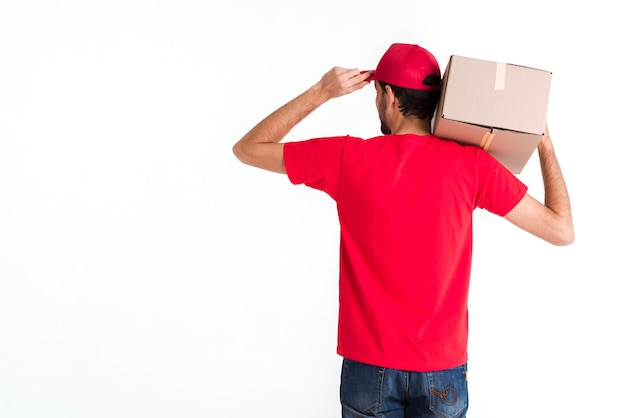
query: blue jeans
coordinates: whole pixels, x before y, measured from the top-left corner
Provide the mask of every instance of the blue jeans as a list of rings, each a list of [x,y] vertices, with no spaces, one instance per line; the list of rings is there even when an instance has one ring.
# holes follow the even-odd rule
[[[465,418],[468,407],[467,372],[467,364],[447,370],[432,372],[411,372],[379,367],[344,359],[342,368],[340,394],[343,418],[361,418],[368,417],[391,418]]]

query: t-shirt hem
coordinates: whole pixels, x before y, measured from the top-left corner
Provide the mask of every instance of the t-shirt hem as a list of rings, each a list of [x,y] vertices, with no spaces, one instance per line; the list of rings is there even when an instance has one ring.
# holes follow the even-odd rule
[[[291,142],[290,144],[289,142],[284,144],[283,151],[283,157],[285,166],[285,170],[288,178],[291,183],[295,185],[300,184],[291,176],[293,175],[290,157],[292,156],[290,155],[291,149]]]
[[[456,359],[452,360],[429,362],[399,361],[394,359],[384,358],[373,358],[370,356],[359,354],[346,352],[341,350],[337,350],[338,355],[346,359],[375,366],[405,371],[426,372],[431,372],[445,370],[457,367],[467,363],[468,359],[467,354]]]
[[[528,186],[524,185],[523,186],[519,192],[512,201],[510,205],[499,215],[504,216],[505,216],[514,208],[518,205],[526,194],[528,190]]]

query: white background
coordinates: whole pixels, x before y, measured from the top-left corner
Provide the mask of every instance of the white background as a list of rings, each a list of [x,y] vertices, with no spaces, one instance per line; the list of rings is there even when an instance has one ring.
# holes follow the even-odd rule
[[[230,152],[233,144],[262,117],[309,87],[334,65],[371,69],[392,42],[419,43],[434,53],[443,69],[452,54],[529,66],[553,72],[548,121],[573,204],[577,241],[569,247],[554,247],[528,235],[491,214],[476,211],[474,266],[470,300],[470,418],[597,416],[619,416],[624,392],[623,282],[626,277],[623,202],[623,26],[616,2],[559,3],[541,0],[519,2],[390,0],[380,3],[317,0],[313,2],[164,0],[50,1],[0,0],[0,418],[338,417],[340,359],[335,353],[337,302],[338,225],[333,202],[323,193],[290,184],[286,177],[241,165]],[[296,127],[287,140],[339,134],[368,137],[379,133],[372,85],[325,105]],[[530,186],[530,193],[542,200],[543,190],[535,153],[519,177]]]

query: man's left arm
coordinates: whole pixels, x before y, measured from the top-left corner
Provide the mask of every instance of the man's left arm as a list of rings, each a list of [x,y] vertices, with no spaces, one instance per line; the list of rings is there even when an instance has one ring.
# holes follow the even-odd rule
[[[564,246],[573,243],[575,238],[571,205],[567,187],[559,164],[554,149],[547,126],[546,131],[538,146],[538,152],[544,184],[545,196],[543,204],[526,193],[522,199],[505,217],[508,221],[534,235],[554,245]]]
[[[233,145],[233,153],[243,163],[259,168],[279,173],[286,174],[283,150],[284,144],[280,142],[291,129],[318,107],[330,99],[351,93],[362,88],[369,83],[368,79],[370,72],[361,72],[357,69],[347,69],[339,67],[334,67],[324,75],[322,79],[301,94],[266,117],[255,126],[238,141]]]

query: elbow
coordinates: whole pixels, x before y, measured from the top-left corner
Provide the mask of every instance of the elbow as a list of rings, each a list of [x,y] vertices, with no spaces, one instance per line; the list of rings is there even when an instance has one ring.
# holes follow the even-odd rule
[[[244,148],[240,142],[238,142],[233,145],[232,150],[233,153],[236,158],[241,162],[245,164],[247,164],[247,160],[246,155]]]
[[[572,234],[564,235],[555,239],[552,243],[557,246],[567,246],[573,244],[575,240],[575,237],[573,233]]]
[[[237,159],[241,161],[241,151],[239,143],[235,143],[232,148],[232,152]]]
[[[575,241],[575,234],[573,228],[567,234],[566,233],[562,239],[561,244],[563,246],[572,245]]]
[[[553,245],[560,246],[567,246],[573,244],[575,240],[575,235],[573,225],[570,224],[563,228],[556,234],[551,242]]]

